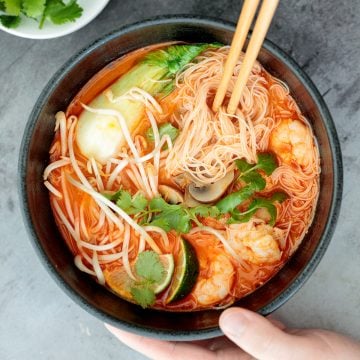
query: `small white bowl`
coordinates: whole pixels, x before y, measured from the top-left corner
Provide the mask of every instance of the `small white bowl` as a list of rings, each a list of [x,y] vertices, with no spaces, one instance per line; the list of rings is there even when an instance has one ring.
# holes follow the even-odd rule
[[[83,8],[83,12],[80,18],[76,19],[76,21],[67,23],[60,25],[56,25],[51,22],[46,20],[42,29],[39,29],[39,23],[29,18],[22,16],[21,23],[18,28],[12,29],[8,29],[0,24],[0,29],[13,35],[25,38],[34,39],[49,39],[63,36],[71,33],[81,28],[86,25],[96,17],[105,7],[110,0],[98,0],[94,1],[84,0],[77,0],[78,4]]]

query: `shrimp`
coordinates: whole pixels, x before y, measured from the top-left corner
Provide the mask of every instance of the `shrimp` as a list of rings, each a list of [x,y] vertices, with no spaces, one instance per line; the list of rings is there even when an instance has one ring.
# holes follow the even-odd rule
[[[235,271],[231,262],[227,255],[221,252],[214,253],[213,250],[207,258],[200,257],[200,267],[205,270],[205,277],[200,275],[192,294],[196,299],[199,305],[205,306],[218,303],[226,297],[230,293],[234,278]]]
[[[312,153],[313,144],[312,135],[308,127],[302,122],[300,120],[284,119],[279,124],[271,133],[270,138],[269,148],[275,152],[285,163],[290,163],[293,161],[297,162],[301,166],[306,167],[311,161],[308,155]]]
[[[281,240],[284,236],[284,231],[276,227],[272,227],[266,224],[261,219],[256,219],[243,224],[233,224],[229,226],[227,230],[228,234],[228,240],[229,244],[238,254],[244,260],[254,264],[265,264],[277,262],[281,259],[282,252],[279,245]]]

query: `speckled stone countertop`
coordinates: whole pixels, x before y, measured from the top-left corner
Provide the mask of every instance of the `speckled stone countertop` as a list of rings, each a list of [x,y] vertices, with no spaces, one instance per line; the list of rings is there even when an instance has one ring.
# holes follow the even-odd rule
[[[87,313],[69,299],[55,284],[40,263],[29,241],[22,222],[16,184],[18,152],[23,131],[28,116],[40,92],[54,72],[74,53],[97,38],[123,25],[157,15],[168,14],[193,14],[216,17],[235,22],[240,8],[239,1],[223,0],[124,0],[120,1],[112,0],[102,13],[90,24],[76,33],[57,39],[41,41],[20,39],[0,32],[0,316],[0,359],[87,359],[144,359],[120,343],[108,333],[101,322]],[[280,5],[270,31],[268,37],[291,55],[310,76],[324,97],[334,118],[342,146],[345,175],[343,203],[340,217],[336,231],[327,253],[308,282],[289,302],[275,313],[289,325],[301,327],[322,327],[344,332],[360,338],[360,246],[359,231],[360,201],[359,181],[360,175],[360,133],[359,129],[360,111],[360,2],[356,0],[341,1],[333,0],[326,1],[286,0]]]

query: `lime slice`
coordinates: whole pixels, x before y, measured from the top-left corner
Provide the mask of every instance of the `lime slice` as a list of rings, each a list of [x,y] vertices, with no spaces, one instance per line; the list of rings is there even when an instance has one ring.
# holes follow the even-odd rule
[[[134,282],[128,275],[125,269],[119,266],[112,269],[105,269],[104,274],[105,280],[108,286],[114,293],[123,298],[129,301],[134,301],[133,297],[131,293],[131,288],[134,284]],[[174,258],[172,254],[167,254],[163,255],[159,255],[160,260],[164,268],[164,275],[162,281],[158,284],[156,284],[153,290],[155,294],[159,294],[161,292],[170,284],[174,271]],[[135,266],[132,264],[131,268],[134,274],[135,272]]]
[[[166,254],[164,255],[160,255],[160,260],[164,268],[164,275],[163,279],[160,283],[155,285],[154,292],[155,294],[159,294],[161,292],[169,285],[173,275],[174,271],[174,258],[172,254]]]
[[[169,303],[180,300],[190,293],[194,286],[196,282],[199,272],[199,265],[195,250],[193,246],[186,239],[181,239],[180,244],[180,250],[178,255],[177,262],[174,274],[172,283],[165,303]]]
[[[129,276],[124,268],[119,266],[111,269],[112,270],[106,269],[103,271],[104,275],[107,286],[117,295],[126,300],[134,302],[131,293],[131,287],[133,283],[132,279]]]

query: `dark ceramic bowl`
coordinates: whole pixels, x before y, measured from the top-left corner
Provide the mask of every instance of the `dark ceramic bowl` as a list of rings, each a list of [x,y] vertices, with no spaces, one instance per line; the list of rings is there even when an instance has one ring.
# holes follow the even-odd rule
[[[189,42],[218,42],[229,44],[233,35],[234,25],[218,20],[179,16],[159,18],[125,27],[106,36],[81,51],[67,62],[52,78],[41,94],[32,112],[24,133],[19,162],[19,179],[20,194],[24,217],[32,242],[45,266],[57,283],[75,302],[100,319],[123,329],[144,335],[173,340],[191,340],[215,337],[221,334],[218,324],[220,312],[212,310],[189,313],[173,313],[150,310],[144,310],[117,297],[74,266],[73,257],[61,237],[57,228],[50,208],[48,192],[43,185],[42,177],[43,171],[48,162],[48,151],[53,138],[54,115],[57,111],[65,109],[71,100],[88,80],[106,65],[123,54],[150,44],[178,40]],[[334,229],[340,206],[342,190],[342,165],[340,148],[334,124],[324,101],[312,82],[292,59],[271,42],[266,40],[258,58],[268,71],[286,82],[305,116],[309,119],[318,140],[321,158],[321,191],[313,223],[301,245],[294,255],[275,277],[253,293],[235,304],[267,315],[287,301],[307,280],[318,264],[328,245]]]

